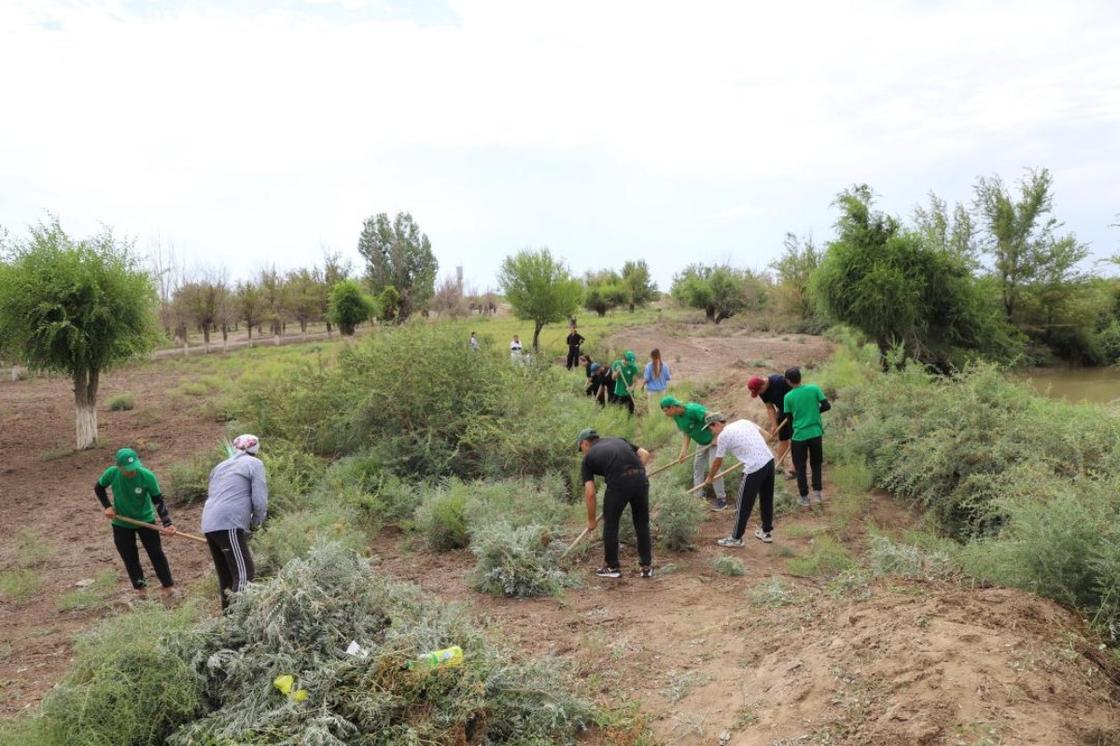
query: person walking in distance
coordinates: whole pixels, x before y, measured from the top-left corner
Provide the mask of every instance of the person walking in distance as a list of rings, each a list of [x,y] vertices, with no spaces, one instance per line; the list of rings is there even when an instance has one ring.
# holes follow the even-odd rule
[[[523,347],[518,335],[514,335],[510,343],[509,350],[510,348],[510,357],[513,362],[522,363],[523,359],[522,355],[523,351]]]
[[[470,336],[469,343],[470,349],[475,352],[478,352],[480,348],[480,344],[476,336],[476,333],[472,331]]]
[[[247,533],[262,524],[267,514],[268,492],[264,465],[257,456],[260,445],[258,438],[250,434],[242,434],[233,441],[234,454],[215,466],[210,475],[207,499],[202,513],[201,526],[209,545],[219,580],[221,603],[223,610],[228,606],[231,594],[242,590],[255,576],[255,568],[247,542]]]
[[[143,593],[147,587],[136,542],[138,537],[142,544],[165,594],[172,596],[174,584],[169,565],[161,545],[160,535],[173,535],[176,531],[162,495],[161,489],[154,473],[143,467],[137,453],[132,448],[121,448],[116,453],[115,464],[107,468],[95,484],[94,491],[107,517],[111,519],[114,543],[134,589]],[[118,519],[124,517],[152,524],[158,514],[163,527],[161,531],[140,528]],[[112,490],[111,503],[107,488]]]
[[[796,367],[786,370],[785,378],[792,388],[785,396],[783,409],[785,414],[791,417],[793,425],[792,442],[792,455],[799,493],[799,502],[802,507],[810,507],[809,486],[806,471],[807,461],[812,470],[812,503],[819,505],[822,501],[823,424],[820,414],[829,410],[831,406],[821,389],[813,384],[802,385],[801,371]]]
[[[784,400],[791,387],[782,374],[776,374],[766,377],[752,376],[746,384],[753,398],[760,398],[765,406],[770,422],[770,431],[774,432],[781,422],[781,426],[777,433],[779,444],[775,459],[776,467],[781,464],[789,450],[793,431],[792,421],[784,412]],[[794,478],[795,472],[791,468],[787,474],[787,478]]]
[[[650,362],[645,366],[642,379],[642,385],[647,392],[648,406],[649,413],[652,414],[659,401],[666,393],[671,376],[669,368],[663,362],[659,348],[654,348],[650,354]]]
[[[566,362],[567,369],[570,370],[578,365],[578,361],[580,357],[580,348],[585,339],[578,332],[574,324],[570,327],[570,331],[566,339],[568,347],[568,352]]]
[[[709,410],[701,404],[693,402],[684,403],[671,395],[661,398],[660,405],[663,413],[672,418],[684,436],[678,461],[685,460],[691,442],[697,443],[697,449],[693,462],[693,487],[698,486],[705,482],[714,454],[714,448],[704,448],[713,442],[713,435],[704,422]],[[711,510],[720,511],[726,509],[726,492],[724,480],[720,478],[711,483],[717,498]]]
[[[721,468],[726,454],[731,453],[743,466],[744,475],[741,481],[737,501],[736,519],[730,535],[717,541],[721,547],[742,547],[745,530],[756,500],[760,501],[761,525],[754,534],[756,538],[766,543],[772,542],[774,503],[775,460],[758,426],[749,420],[741,419],[727,424],[725,415],[713,411],[706,416],[705,421],[715,440],[715,454],[705,483],[710,483]]]
[[[603,501],[603,536],[605,565],[595,572],[599,577],[618,578],[622,575],[618,554],[618,529],[623,510],[629,505],[637,539],[641,578],[653,578],[651,537],[650,532],[649,483],[645,468],[651,457],[648,451],[620,438],[601,438],[595,430],[589,428],[581,431],[577,437],[577,446],[583,457],[581,468],[581,480],[584,484],[588,532],[592,531],[597,527],[596,510],[596,476],[602,476],[606,484]]]

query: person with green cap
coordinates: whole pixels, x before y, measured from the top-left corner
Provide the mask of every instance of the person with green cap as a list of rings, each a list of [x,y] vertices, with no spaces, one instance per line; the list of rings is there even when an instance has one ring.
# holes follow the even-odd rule
[[[615,382],[614,391],[616,403],[627,407],[630,415],[634,415],[635,407],[633,397],[633,386],[640,372],[636,362],[636,356],[633,351],[627,350],[621,359],[615,361],[612,365],[612,377]]]
[[[704,421],[709,411],[703,405],[693,402],[683,403],[671,394],[661,398],[660,405],[663,413],[672,418],[684,436],[678,461],[683,461],[687,455],[690,443],[694,441],[698,446],[693,462],[693,486],[696,487],[705,482],[714,454],[714,448],[706,447],[713,443],[713,435]],[[722,511],[726,509],[726,490],[724,480],[720,478],[711,483],[717,498],[711,510]]]
[[[114,542],[134,589],[143,593],[147,587],[136,542],[139,538],[166,595],[172,595],[174,584],[168,561],[162,550],[160,534],[173,535],[176,531],[163,498],[161,489],[154,473],[143,467],[137,453],[132,448],[122,448],[116,452],[115,465],[108,467],[95,484],[94,491],[107,517],[111,519]],[[141,528],[121,521],[120,516],[152,524],[158,514],[163,527],[161,531]],[[112,502],[108,496],[107,488],[112,490]]]
[[[581,477],[584,487],[589,532],[596,528],[596,476],[602,476],[606,484],[603,502],[603,539],[606,565],[595,572],[601,578],[620,578],[622,574],[618,556],[618,532],[620,520],[625,507],[629,505],[637,539],[641,578],[653,578],[651,537],[650,530],[649,483],[645,468],[652,456],[648,451],[621,438],[601,438],[594,429],[586,428],[579,433],[576,440],[578,450],[583,454]]]

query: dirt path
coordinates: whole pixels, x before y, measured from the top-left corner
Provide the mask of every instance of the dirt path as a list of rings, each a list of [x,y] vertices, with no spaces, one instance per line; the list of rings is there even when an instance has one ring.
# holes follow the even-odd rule
[[[474,560],[468,552],[403,551],[401,534],[386,530],[371,547],[383,569],[418,583],[441,599],[466,602],[469,613],[530,653],[551,652],[571,661],[588,692],[619,711],[632,710],[665,744],[1116,744],[1120,715],[1103,670],[1082,654],[1087,644],[1083,622],[1051,603],[1011,589],[967,589],[958,584],[890,579],[842,584],[792,575],[790,557],[807,554],[832,523],[829,504],[823,513],[779,516],[773,545],[753,541],[741,550],[724,550],[713,543],[728,532],[731,513],[709,515],[694,552],[656,555],[658,578],[603,581],[592,576],[602,546],[596,544],[574,562],[583,584],[557,599],[499,600],[470,591],[464,579]],[[155,365],[121,372],[107,380],[103,400],[125,389],[137,396],[137,411],[100,414],[105,447],[48,461],[38,458],[69,440],[72,429],[69,385],[57,379],[0,384],[0,474],[5,500],[0,500],[1,567],[16,563],[16,533],[27,526],[49,538],[52,554],[40,569],[43,590],[27,603],[0,606],[0,707],[5,715],[32,705],[70,667],[70,636],[133,598],[122,577],[107,606],[85,611],[59,612],[56,603],[76,582],[106,568],[119,571],[118,561],[91,487],[119,443],[134,443],[157,474],[169,464],[211,447],[223,428],[166,392],[183,376]],[[676,378],[704,382],[710,404],[761,421],[764,412],[743,386],[746,376],[824,360],[830,347],[818,338],[791,335],[786,339],[735,332],[705,337],[643,327],[612,339],[616,349],[660,347]],[[913,517],[883,494],[870,501],[866,521],[852,523],[841,537],[852,552],[862,551],[871,522],[889,531],[908,525]],[[212,584],[205,547],[167,542],[174,572],[181,585]],[[720,576],[710,562],[722,553],[735,553],[747,567],[742,577]],[[630,744],[637,727],[593,735],[588,743]],[[199,508],[177,509],[177,524],[196,528]],[[624,547],[623,564],[634,565],[632,552]]]

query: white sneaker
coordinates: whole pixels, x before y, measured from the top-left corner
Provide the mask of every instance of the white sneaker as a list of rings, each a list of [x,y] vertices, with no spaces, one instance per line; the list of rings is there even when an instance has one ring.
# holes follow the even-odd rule
[[[745,543],[741,540],[730,536],[717,540],[717,544],[724,547],[732,547],[736,548],[743,547]]]
[[[765,543],[772,543],[772,532],[764,532],[761,528],[757,528],[755,533],[755,537]]]
[[[823,496],[821,491],[814,491],[812,494],[812,500],[813,504],[820,505],[823,501]]]

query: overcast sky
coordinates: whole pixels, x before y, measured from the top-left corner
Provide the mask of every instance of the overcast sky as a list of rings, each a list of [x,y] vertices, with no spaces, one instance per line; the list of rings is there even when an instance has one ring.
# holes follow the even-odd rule
[[[684,2],[396,0],[117,0],[0,0],[0,223],[18,237],[50,210],[71,234],[89,234],[103,222],[147,248],[158,235],[193,267],[225,266],[238,278],[271,263],[282,269],[320,261],[322,245],[354,256],[363,219],[378,212],[410,211],[431,240],[443,274],[463,264],[469,284],[492,287],[501,258],[523,247],[548,246],[577,273],[644,257],[663,289],[686,263],[725,261],[761,269],[778,254],[786,231],[831,237],[834,194],[852,182],[870,183],[884,208],[906,217],[931,189],[950,201],[969,199],[977,175],[997,173],[1014,182],[1027,166],[1049,166],[1056,180],[1056,215],[1100,256],[1120,251],[1120,153],[1120,4],[1105,2]]]

